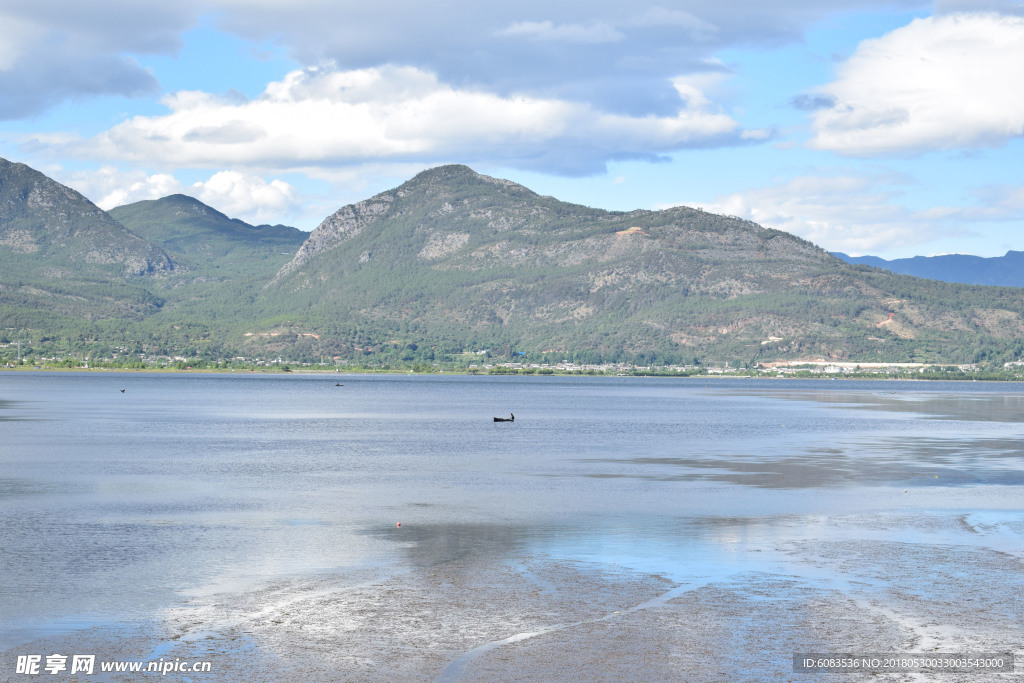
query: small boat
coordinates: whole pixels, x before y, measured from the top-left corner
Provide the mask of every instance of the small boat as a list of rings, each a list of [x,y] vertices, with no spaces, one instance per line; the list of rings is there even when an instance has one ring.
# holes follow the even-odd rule
[[[494,422],[514,422],[515,419],[514,414],[509,413],[511,414],[509,418],[495,417],[493,419]]]

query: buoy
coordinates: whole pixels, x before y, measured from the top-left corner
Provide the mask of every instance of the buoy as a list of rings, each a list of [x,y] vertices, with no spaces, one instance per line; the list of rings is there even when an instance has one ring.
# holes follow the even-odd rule
[[[396,527],[399,528],[401,527],[401,522],[397,522]]]

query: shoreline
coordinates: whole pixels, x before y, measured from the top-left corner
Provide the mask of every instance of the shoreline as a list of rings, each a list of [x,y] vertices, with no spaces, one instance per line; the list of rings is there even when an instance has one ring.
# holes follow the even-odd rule
[[[640,373],[618,373],[578,371],[556,371],[548,373],[491,372],[476,372],[453,369],[442,369],[431,372],[416,372],[409,370],[375,370],[352,368],[322,369],[303,368],[279,369],[246,369],[212,368],[181,369],[177,368],[122,368],[112,367],[78,368],[35,366],[18,366],[14,367],[0,367],[0,372],[30,373],[35,372],[66,373],[114,373],[212,375],[333,375],[442,376],[494,377],[591,377],[615,379],[636,378],[650,378],[715,381],[737,380],[780,381],[816,381],[820,382],[839,381],[910,382],[928,383],[937,382],[976,383],[974,382],[1013,384],[1024,383],[1024,378],[976,378],[972,376],[928,377],[897,377],[875,373],[828,375],[812,375],[724,374],[717,373],[699,374],[678,374],[666,372]]]

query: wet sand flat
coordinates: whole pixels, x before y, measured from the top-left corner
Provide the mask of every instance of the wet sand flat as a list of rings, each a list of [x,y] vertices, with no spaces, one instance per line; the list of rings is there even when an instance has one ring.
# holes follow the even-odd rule
[[[689,580],[539,554],[522,555],[495,553],[495,544],[481,543],[486,552],[475,553],[465,535],[487,533],[481,528],[409,530],[397,537],[410,560],[402,570],[375,568],[282,580],[244,591],[209,594],[163,612],[153,624],[98,628],[35,641],[3,654],[4,663],[20,652],[94,651],[108,659],[202,660],[211,662],[211,674],[192,674],[187,680],[310,681],[421,681],[830,680],[832,675],[794,673],[795,653],[1024,653],[1024,561],[1019,553],[996,549],[1019,533],[1019,519],[975,526],[968,516],[887,514],[814,518],[813,525],[841,539],[816,541],[776,534],[768,542],[746,542],[741,553],[767,558],[749,563],[758,570],[721,572],[712,566]],[[943,681],[1024,680],[1020,658],[1016,674],[942,674]],[[921,673],[845,674],[841,680],[934,680]],[[437,544],[448,532],[461,534],[458,549],[449,558]],[[108,674],[79,680],[134,680]],[[798,520],[787,518],[785,527],[799,528]]]

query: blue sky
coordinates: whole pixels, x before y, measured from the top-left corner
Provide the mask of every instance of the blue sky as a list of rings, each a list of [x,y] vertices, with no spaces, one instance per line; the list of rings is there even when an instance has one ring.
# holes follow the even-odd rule
[[[249,223],[284,223],[310,230],[336,209],[402,183],[421,169],[459,162],[564,200],[612,210],[699,206],[798,234],[830,250],[890,258],[955,252],[994,256],[1024,244],[1024,0],[775,0],[665,0],[480,3],[475,0],[372,3],[322,0],[183,0],[165,8],[129,0],[95,2],[8,0],[0,7],[0,157],[29,164],[80,191],[104,208],[182,191]]]

